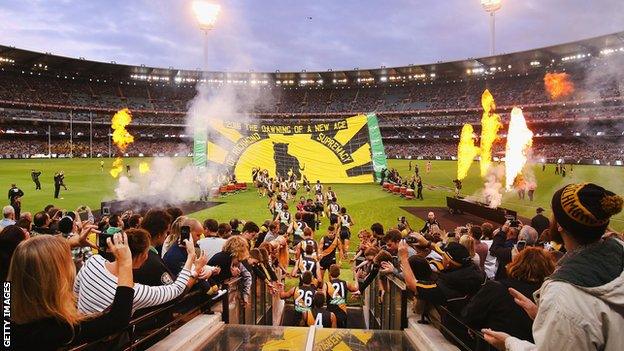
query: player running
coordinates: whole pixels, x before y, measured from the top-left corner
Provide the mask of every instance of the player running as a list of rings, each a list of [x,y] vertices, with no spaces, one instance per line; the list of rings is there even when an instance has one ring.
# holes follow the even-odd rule
[[[340,209],[340,205],[337,202],[335,198],[330,198],[332,199],[328,199],[329,203],[327,207],[327,212],[328,217],[330,220],[330,224],[337,224],[339,220]]]
[[[319,255],[319,261],[321,268],[321,281],[324,277],[324,272],[329,269],[331,265],[336,263],[336,251],[338,250],[342,257],[342,246],[339,237],[336,233],[337,229],[334,225],[329,225],[327,235],[322,238],[319,244],[319,246],[323,249]]]
[[[359,294],[359,285],[354,273],[354,282],[347,283],[346,281],[339,279],[340,273],[340,267],[336,264],[332,264],[329,269],[329,281],[325,283],[323,289],[327,297],[327,309],[336,315],[337,323],[338,328],[346,328],[347,324],[347,307],[346,303],[348,294],[350,292]]]
[[[306,326],[313,326],[323,328],[337,328],[337,319],[336,315],[324,307],[325,301],[325,297],[322,292],[318,292],[313,296],[312,308],[304,314],[304,321]]]
[[[346,259],[347,252],[349,247],[349,242],[351,233],[349,228],[354,225],[354,223],[351,217],[347,212],[346,206],[345,207],[340,208],[340,214],[339,218],[340,224],[340,239],[342,243],[343,249],[344,258]]]
[[[287,299],[293,296],[295,313],[295,321],[297,325],[301,326],[305,325],[303,318],[306,312],[311,310],[313,298],[317,290],[315,286],[312,285],[312,272],[304,272],[301,277],[301,284],[290,289],[286,292],[282,290],[280,293],[280,299]]]
[[[308,227],[305,221],[303,221],[303,213],[298,211],[295,215],[295,219],[289,226],[287,230],[287,235],[293,234],[293,245],[297,245],[303,240],[304,230]]]
[[[309,272],[313,274],[312,285],[318,285],[322,278],[321,274],[320,265],[316,257],[316,253],[314,245],[307,245],[305,249],[304,253],[297,261],[291,273],[292,278],[299,277],[301,285],[302,276],[305,272]]]
[[[295,253],[295,259],[298,260],[306,251],[308,246],[311,246],[313,251],[313,256],[317,259],[319,255],[318,250],[318,245],[313,238],[313,231],[310,227],[306,227],[303,231],[303,239],[296,245],[294,249]]]

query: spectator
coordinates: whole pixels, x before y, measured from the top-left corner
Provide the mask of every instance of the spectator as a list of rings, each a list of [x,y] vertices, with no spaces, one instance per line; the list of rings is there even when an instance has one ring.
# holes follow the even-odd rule
[[[508,289],[514,289],[527,298],[533,300],[533,294],[541,285],[546,278],[554,271],[555,265],[553,257],[546,251],[540,248],[528,247],[514,257],[511,263],[506,266],[508,278],[500,281],[488,281],[485,285],[472,299],[464,312],[464,321],[472,328],[478,330],[485,328],[489,328],[502,331],[524,340],[533,341],[531,332],[532,320],[521,307],[516,304]]]
[[[496,280],[500,280],[506,278],[506,265],[511,261],[512,255],[512,251],[515,247],[519,230],[517,227],[510,227],[511,221],[507,220],[505,224],[494,233],[494,237],[490,249],[490,253],[497,258],[498,265],[495,277]]]
[[[141,228],[147,231],[150,235],[150,245],[147,259],[143,265],[138,269],[134,269],[135,279],[136,282],[146,285],[155,286],[174,283],[174,275],[168,270],[161,257],[156,249],[157,246],[162,246],[171,221],[171,217],[165,210],[153,209],[147,212],[141,224]]]
[[[378,223],[373,223],[370,228],[371,231],[375,239],[379,241],[384,237],[384,229],[382,224]]]
[[[127,220],[127,225],[124,227],[129,228],[139,228],[142,220],[142,216],[139,214],[132,214]]]
[[[442,228],[438,222],[435,217],[435,213],[431,211],[427,214],[427,219],[423,227],[420,232],[421,233],[423,234],[430,233],[432,229],[432,226],[437,226],[438,228]]]
[[[556,240],[564,243],[568,253],[559,263],[557,269],[541,286],[536,304],[521,294],[511,291],[518,304],[523,307],[529,316],[534,319],[532,332],[535,344],[513,337],[506,333],[484,329],[484,335],[487,341],[499,349],[516,350],[538,349],[543,350],[619,350],[624,343],[624,320],[621,309],[624,292],[624,242],[614,238],[602,239],[609,224],[610,218],[621,211],[624,199],[610,191],[591,183],[585,184],[570,184],[558,190],[553,196],[551,203],[554,220],[550,227]]]
[[[460,237],[459,242],[462,245],[467,249],[469,253],[469,257],[472,259],[473,263],[479,267],[481,267],[480,261],[480,257],[475,251],[475,244],[474,240],[472,236],[468,234],[465,234]]]
[[[97,340],[120,331],[127,326],[130,320],[134,292],[133,288],[131,254],[124,236],[117,234],[108,243],[109,250],[115,256],[117,268],[117,282],[112,292],[114,297],[109,304],[110,308],[94,316],[86,316],[81,314],[76,307],[74,297],[70,287],[74,285],[75,272],[70,253],[70,246],[67,241],[59,237],[35,237],[25,241],[17,247],[13,256],[9,273],[9,279],[12,283],[11,316],[11,346],[17,349],[55,349]]]
[[[8,275],[9,267],[13,254],[19,243],[30,238],[28,231],[15,225],[9,225],[0,231],[0,281],[5,282]]]
[[[0,230],[10,225],[14,225],[16,223],[15,218],[15,211],[13,207],[9,205],[3,207],[3,218],[0,222]]]
[[[474,240],[475,251],[479,257],[479,266],[481,270],[485,272],[485,263],[488,256],[489,247],[488,244],[481,241],[482,237],[482,229],[480,226],[476,226],[472,225],[469,229],[469,233]]]
[[[172,225],[170,237],[173,241],[171,246],[164,255],[163,259],[167,267],[176,277],[184,265],[188,255],[186,254],[189,250],[185,247],[185,243],[180,240],[181,236],[181,227],[189,227],[190,232],[189,235],[192,239],[193,244],[197,242],[203,233],[203,228],[201,224],[198,220],[181,216]],[[199,251],[194,247],[195,252]]]
[[[550,226],[550,222],[548,218],[543,215],[544,209],[540,207],[538,207],[536,211],[536,215],[531,219],[531,227],[535,228],[535,230],[539,233],[541,233]]]
[[[279,235],[280,222],[276,220],[270,223],[268,227],[268,231],[264,238],[263,242],[271,242],[276,239]]]
[[[250,251],[254,246],[255,240],[260,230],[258,226],[253,222],[249,221],[244,224],[241,232],[240,235],[247,241],[249,249]]]
[[[100,255],[95,255],[89,259],[78,274],[74,283],[74,293],[77,297],[78,310],[84,313],[93,313],[102,312],[110,306],[114,299],[114,292],[118,284],[118,272],[120,268],[118,262],[110,262]],[[183,268],[174,283],[160,286],[149,286],[138,283],[134,283],[134,296],[132,306],[132,311],[143,308],[159,305],[178,297],[184,291],[191,276],[191,268],[196,258],[192,240],[185,241],[188,255]],[[124,234],[131,252],[133,269],[139,269],[147,260],[150,244],[150,236],[148,232],[142,229],[130,229]]]
[[[35,214],[33,222],[33,226],[31,231],[31,235],[33,236],[49,234],[55,234],[55,231],[51,230],[49,226],[51,222],[49,214],[46,212],[39,212]]]
[[[451,242],[442,250],[419,234],[415,234],[418,243],[422,246],[428,246],[437,251],[443,258],[443,270],[438,273],[437,281],[433,284],[420,284],[413,273],[409,264],[408,245],[404,242],[399,243],[399,258],[407,287],[423,299],[432,303],[446,305],[454,313],[458,315],[468,302],[471,297],[475,295],[486,281],[486,277],[473,262],[467,249],[459,243]]]
[[[488,247],[487,255],[484,264],[484,271],[488,279],[494,279],[498,268],[498,263],[497,258],[488,250],[491,248],[493,241],[493,233],[494,229],[492,224],[488,222],[484,222],[481,226],[482,238],[481,242],[487,245]]]
[[[216,253],[221,251],[226,241],[225,237],[229,237],[230,233],[230,230],[224,227],[224,231],[219,231],[219,226],[217,222],[213,219],[207,219],[204,223],[204,232],[205,238],[198,241],[198,245],[201,250],[209,261]]]
[[[247,259],[249,252],[247,243],[241,236],[231,236],[226,242],[223,247],[222,251],[214,255],[207,263],[211,266],[216,266],[220,268],[220,273],[212,277],[211,280],[216,284],[221,284],[226,280],[233,276],[237,276],[240,274],[239,263]]]
[[[231,219],[229,223],[230,226],[232,231],[232,235],[236,235],[240,234],[239,228],[240,222],[238,219],[234,218],[235,219]]]
[[[22,228],[28,232],[30,232],[32,228],[32,222],[27,218],[22,216],[15,224],[21,228]]]

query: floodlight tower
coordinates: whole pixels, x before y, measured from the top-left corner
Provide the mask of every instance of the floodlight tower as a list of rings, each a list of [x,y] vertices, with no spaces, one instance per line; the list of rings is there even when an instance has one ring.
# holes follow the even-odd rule
[[[205,73],[201,77],[207,80],[206,74],[208,70],[208,34],[214,27],[216,21],[221,9],[220,5],[212,3],[208,1],[200,0],[194,0],[192,4],[192,8],[199,25],[200,30],[204,32],[204,63],[202,69]],[[193,158],[193,164],[200,169],[206,167],[209,158],[208,139],[208,131],[206,127],[199,127],[195,126],[194,135]]]
[[[200,30],[204,32],[204,65],[203,70],[206,71],[208,64],[208,33],[214,28],[216,21],[221,9],[221,6],[207,1],[199,0],[195,0],[192,4],[192,8],[196,18],[199,24]]]
[[[502,0],[480,0],[482,6],[484,10],[490,14],[490,31],[491,37],[490,50],[490,54],[492,57],[495,53],[495,13],[501,8],[502,4]]]

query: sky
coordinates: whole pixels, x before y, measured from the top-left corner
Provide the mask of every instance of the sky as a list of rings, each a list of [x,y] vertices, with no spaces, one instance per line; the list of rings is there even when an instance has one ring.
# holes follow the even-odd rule
[[[223,7],[215,29],[208,33],[208,56],[206,67],[213,71],[290,71],[389,67],[422,64],[484,56],[489,55],[489,21],[478,0],[212,0]],[[0,44],[71,57],[83,57],[90,60],[169,68],[195,69],[204,67],[204,38],[193,16],[190,0],[0,0]],[[497,53],[506,53],[557,44],[624,30],[624,0],[503,0],[503,7],[496,15]]]

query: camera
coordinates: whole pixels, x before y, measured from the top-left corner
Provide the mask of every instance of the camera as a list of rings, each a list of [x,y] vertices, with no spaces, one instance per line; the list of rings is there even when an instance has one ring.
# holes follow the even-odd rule
[[[402,217],[397,218],[397,222],[398,221],[401,223],[405,223],[406,221],[406,217],[404,216],[400,216]]]

